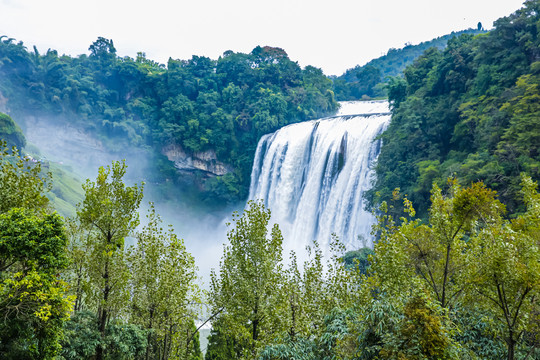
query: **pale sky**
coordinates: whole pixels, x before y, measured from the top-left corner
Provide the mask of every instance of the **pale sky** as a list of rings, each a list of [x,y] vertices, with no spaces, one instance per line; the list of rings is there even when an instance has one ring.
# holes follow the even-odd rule
[[[207,56],[216,60],[224,51],[249,52],[258,45],[281,47],[288,53],[291,60],[298,61],[301,66],[311,65],[322,68],[326,75],[340,75],[347,69],[382,55],[390,48],[401,48],[407,43],[415,44],[455,31],[477,26],[479,20],[488,30],[497,18],[508,15],[523,6],[523,0],[328,0],[276,0],[270,1],[248,0],[154,0],[150,1],[132,0],[0,0],[0,34],[22,40],[30,50],[35,44],[42,53],[49,48],[74,56],[88,52],[88,46],[100,36],[113,39],[118,55],[135,57],[138,51],[145,51],[148,58],[165,64],[170,56],[175,59],[189,59],[192,55]]]

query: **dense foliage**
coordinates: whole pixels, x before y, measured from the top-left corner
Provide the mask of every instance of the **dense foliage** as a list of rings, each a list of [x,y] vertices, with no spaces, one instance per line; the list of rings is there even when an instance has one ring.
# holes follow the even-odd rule
[[[216,154],[217,160],[231,166],[233,172],[201,182],[207,192],[206,197],[223,202],[246,198],[251,167],[258,138],[287,124],[334,113],[338,109],[332,90],[332,82],[318,69],[308,65],[303,69],[280,48],[257,47],[249,54],[227,51],[216,61],[200,55],[187,60],[168,59],[167,67],[148,59],[140,52],[136,59],[117,56],[113,41],[100,37],[89,48],[90,54],[76,57],[60,56],[52,49],[41,55],[36,48],[30,53],[22,43],[14,43],[13,39],[0,39],[0,103],[22,122],[27,115],[39,115],[63,119],[100,135],[111,150],[120,150],[127,145],[147,146],[154,155],[157,164],[146,172],[150,181],[164,183],[168,180],[176,180],[177,174],[171,170],[173,164],[160,155],[166,146],[177,146],[188,154],[210,151]]]
[[[0,140],[0,312],[2,316],[0,320],[0,357],[5,358],[32,359],[49,359],[59,352],[63,331],[63,325],[71,312],[73,298],[66,295],[68,285],[60,279],[59,273],[67,267],[69,260],[66,253],[67,238],[63,230],[63,222],[60,216],[48,212],[48,200],[42,193],[48,189],[47,181],[51,178],[42,173],[40,165],[21,157],[17,149],[7,150],[5,143]]]
[[[113,162],[111,166],[100,168],[95,183],[89,180],[84,184],[85,198],[79,205],[76,218],[71,220],[66,230],[70,240],[68,251],[71,258],[71,265],[65,276],[76,299],[72,317],[66,326],[71,335],[66,339],[62,354],[65,359],[144,359],[200,358],[198,337],[194,333],[194,321],[198,315],[200,296],[196,282],[196,269],[193,257],[186,250],[183,241],[174,234],[174,229],[163,230],[161,219],[151,204],[146,226],[136,232],[139,221],[139,205],[142,199],[142,185],[127,186],[122,182],[127,168],[124,162]],[[126,246],[125,239],[129,236],[135,237],[136,243],[132,246]],[[77,334],[76,328],[83,330]]]
[[[426,217],[431,185],[434,181],[443,187],[447,176],[455,175],[465,184],[481,180],[497,191],[512,213],[519,208],[519,173],[524,172],[539,180],[540,112],[540,41],[538,26],[540,15],[540,3],[536,0],[526,2],[524,8],[495,22],[495,29],[486,34],[476,36],[466,35],[451,39],[444,51],[431,48],[404,71],[404,78],[394,78],[389,87],[389,97],[393,107],[392,123],[383,135],[383,145],[376,169],[377,181],[370,195],[372,204],[382,200],[390,200],[394,189],[399,188],[417,205],[420,216]]]
[[[372,60],[362,66],[358,65],[353,68],[349,69],[342,75],[334,79],[334,90],[336,98],[341,101],[346,100],[357,100],[366,98],[386,96],[386,88],[385,84],[389,77],[402,76],[403,70],[428,49],[433,47],[442,50],[446,47],[448,41],[453,38],[464,34],[470,34],[474,35],[484,32],[480,23],[477,29],[470,29],[452,33],[438,38],[415,45],[408,44],[404,47],[400,49],[390,48],[386,54],[378,58]]]
[[[315,352],[314,336],[326,337],[316,341],[322,347],[321,354],[331,354],[330,348],[336,346],[337,337],[331,334],[335,321],[345,325],[346,317],[339,309],[353,306],[358,286],[356,273],[346,269],[342,260],[344,248],[336,237],[332,240],[330,256],[325,265],[322,252],[316,243],[309,251],[308,260],[299,268],[295,254],[291,253],[287,267],[283,262],[282,234],[277,223],[273,225],[269,234],[270,211],[260,202],[250,202],[242,215],[233,215],[233,228],[228,232],[229,245],[225,246],[218,274],[213,272],[209,297],[213,312],[217,314],[209,341],[206,359],[228,359],[232,358],[253,359],[261,357],[265,359],[301,357],[307,346]]]
[[[394,109],[394,121],[383,137],[388,140],[382,158],[396,161],[394,173],[389,171],[390,163],[378,163],[381,202],[374,231],[378,237],[374,249],[347,253],[337,237],[331,239],[328,255],[315,243],[307,249],[306,261],[299,265],[295,253],[283,254],[283,238],[277,223],[270,229],[271,212],[259,202],[250,202],[242,214],[234,213],[219,269],[213,272],[206,299],[197,286],[194,260],[172,228],[165,229],[151,204],[146,225],[138,230],[142,185],[125,186],[125,161],[99,168],[96,180],[83,184],[84,196],[73,219],[64,220],[52,210],[45,193],[51,189],[51,176],[37,163],[2,142],[0,146],[0,357],[10,359],[202,359],[196,324],[201,303],[211,305],[212,330],[205,359],[374,359],[523,360],[540,358],[540,194],[538,190],[538,106],[540,1],[527,1],[524,9],[498,21],[495,31],[478,37],[466,36],[450,40],[447,50],[430,49],[405,70],[405,79],[393,78],[388,90]],[[101,39],[89,48],[101,61],[117,60],[111,42]],[[170,71],[143,61],[158,77]],[[392,185],[401,185],[410,196],[404,195]],[[463,176],[441,179],[452,172]],[[3,64],[13,64],[2,57]]]
[[[0,138],[7,142],[8,146],[15,146],[21,148],[26,145],[26,140],[22,131],[19,126],[15,123],[11,117],[5,114],[0,113]]]
[[[0,353],[7,358],[36,359],[201,359],[195,322],[200,304],[204,300],[211,306],[212,331],[205,359],[491,359],[504,357],[509,360],[533,358],[540,356],[540,304],[540,254],[538,245],[540,230],[540,194],[532,178],[522,175],[520,186],[524,211],[510,220],[505,217],[506,207],[497,199],[496,192],[477,182],[466,188],[450,178],[446,192],[433,185],[427,222],[418,218],[410,200],[403,199],[404,212],[398,221],[392,216],[391,205],[383,201],[375,230],[380,238],[374,250],[346,254],[338,238],[332,239],[327,260],[316,243],[308,249],[307,260],[299,267],[295,253],[290,253],[288,262],[283,261],[282,236],[277,223],[269,233],[270,211],[259,202],[250,202],[242,215],[234,214],[218,273],[213,273],[207,299],[203,300],[196,284],[194,260],[171,229],[164,231],[159,217],[151,205],[146,226],[134,234],[142,187],[124,185],[125,163],[113,162],[112,166],[100,168],[96,182],[86,181],[84,199],[75,218],[64,224],[58,215],[44,213],[40,200],[22,210],[15,207],[0,215],[0,269],[1,273],[0,302],[4,318],[0,325]],[[137,243],[126,250],[124,239],[131,234]],[[40,181],[28,182],[40,192],[45,189]],[[10,176],[30,176],[27,168]]]
[[[332,243],[332,255],[324,268],[322,252],[315,246],[300,272],[293,252],[287,266],[277,260],[282,252],[279,227],[274,225],[271,236],[266,237],[270,212],[258,203],[251,203],[242,216],[235,216],[234,227],[229,233],[230,245],[225,246],[219,276],[214,275],[209,299],[219,317],[213,323],[206,359],[450,359],[528,359],[540,355],[539,324],[540,267],[539,262],[540,197],[536,184],[529,177],[521,176],[521,191],[526,211],[510,221],[504,218],[506,208],[497,198],[495,192],[480,182],[463,188],[454,179],[449,180],[447,193],[433,185],[428,221],[418,219],[411,202],[406,197],[403,201],[405,211],[399,220],[390,215],[388,204],[382,203],[377,230],[381,237],[369,257],[367,269],[351,268],[343,261],[343,249],[336,238]],[[345,256],[362,258],[365,252]],[[273,243],[272,251],[266,248]]]

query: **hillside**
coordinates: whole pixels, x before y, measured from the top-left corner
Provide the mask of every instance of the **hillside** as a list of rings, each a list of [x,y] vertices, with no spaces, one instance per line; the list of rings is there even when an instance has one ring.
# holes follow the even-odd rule
[[[443,50],[431,48],[404,70],[404,78],[394,78],[389,85],[389,98],[393,106],[392,123],[382,137],[383,145],[376,170],[377,180],[369,198],[372,204],[393,198],[392,191],[397,187],[412,200],[422,216],[426,217],[432,183],[445,187],[447,177],[457,177],[465,185],[481,180],[497,192],[510,214],[524,210],[519,192],[520,173],[526,173],[538,181],[540,160],[540,44],[538,23],[540,18],[540,5],[538,1],[529,1],[524,8],[495,22],[495,28],[488,33],[478,36],[466,35],[449,40],[447,48]]]
[[[372,60],[362,66],[358,65],[353,68],[349,69],[342,75],[334,79],[334,91],[337,99],[341,101],[362,99],[364,97],[377,97],[386,95],[384,85],[390,77],[402,75],[403,70],[428,49],[433,47],[443,51],[449,40],[462,35],[467,34],[476,35],[485,32],[479,23],[479,29],[469,29],[448,34],[416,45],[408,44],[404,47],[400,49],[390,48],[386,54],[378,58]]]
[[[26,140],[22,131],[18,125],[14,122],[12,118],[5,114],[0,113],[0,140],[6,141],[8,146],[13,146],[22,147],[26,144]]]
[[[197,56],[187,60],[169,60],[166,66],[148,59],[140,52],[136,59],[117,56],[113,41],[101,37],[89,46],[89,53],[74,57],[59,54],[53,49],[42,55],[35,49],[29,52],[22,42],[2,36],[0,42],[0,111],[10,114],[27,132],[38,126],[37,137],[65,133],[64,142],[75,137],[88,140],[87,147],[98,152],[103,159],[133,157],[144,160],[137,170],[164,198],[193,197],[192,203],[218,206],[246,198],[251,167],[258,138],[287,124],[334,113],[337,109],[331,82],[319,69],[309,66],[302,68],[280,48],[257,47],[249,54],[227,51],[218,60]],[[88,160],[91,152],[75,160]],[[43,144],[50,145],[45,137]]]

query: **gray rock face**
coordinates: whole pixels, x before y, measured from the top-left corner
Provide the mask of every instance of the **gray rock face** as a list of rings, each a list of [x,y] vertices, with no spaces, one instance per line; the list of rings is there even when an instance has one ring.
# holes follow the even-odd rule
[[[222,162],[218,161],[215,151],[211,150],[201,152],[187,153],[180,145],[168,145],[162,149],[162,152],[169,160],[174,162],[176,168],[182,171],[192,172],[193,171],[202,171],[208,176],[219,176],[224,175],[233,171],[231,166]]]

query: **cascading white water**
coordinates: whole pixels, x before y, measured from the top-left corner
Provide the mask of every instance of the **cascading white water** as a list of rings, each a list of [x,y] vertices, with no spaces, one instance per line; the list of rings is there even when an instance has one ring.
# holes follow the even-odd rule
[[[370,188],[373,175],[372,168],[380,150],[380,140],[374,140],[385,128],[390,119],[387,101],[367,101],[365,102],[343,102],[337,117],[321,119],[289,125],[271,134],[266,135],[259,141],[251,176],[250,199],[262,199],[272,212],[272,221],[279,224],[284,236],[284,247],[286,251],[294,250],[298,254],[315,239],[324,251],[334,232],[350,250],[364,246],[372,246],[370,231],[375,217],[364,210],[363,193]]]

